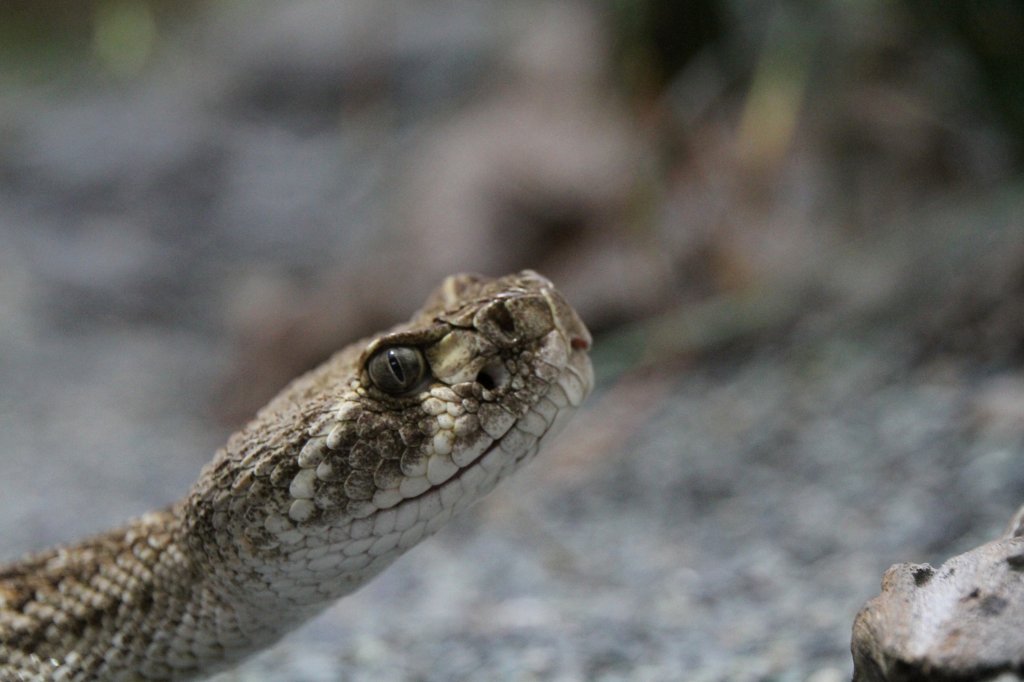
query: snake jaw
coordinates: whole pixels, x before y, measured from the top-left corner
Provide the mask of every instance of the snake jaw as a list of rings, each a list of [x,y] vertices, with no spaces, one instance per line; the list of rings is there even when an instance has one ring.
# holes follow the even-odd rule
[[[449,518],[477,501],[536,454],[541,444],[554,436],[589,392],[593,378],[588,353],[590,333],[547,281],[534,275],[495,294],[493,281],[475,279],[481,294],[450,309],[425,314],[371,343],[358,357],[364,358],[397,339],[403,344],[417,343],[417,329],[425,330],[420,342],[429,366],[428,386],[411,396],[380,396],[359,381],[351,382],[330,411],[332,419],[317,425],[318,433],[299,448],[283,511],[269,515],[264,525],[270,536],[268,546],[280,559],[279,594],[292,602],[320,602],[348,593],[390,564],[394,559],[445,524]],[[310,540],[326,534],[333,549],[308,560]],[[304,592],[293,583],[316,584],[316,590]]]
[[[287,557],[298,556],[323,531],[336,538],[340,554],[345,537],[362,551],[331,564],[327,558],[317,565],[318,576],[353,576],[381,564],[392,548],[412,546],[395,535],[420,538],[433,513],[455,512],[483,496],[498,481],[535,454],[542,439],[550,438],[588,394],[593,380],[589,358],[590,334],[573,310],[547,280],[529,271],[493,281],[473,275],[450,278],[429,300],[434,301],[408,323],[337,356],[359,367],[342,386],[322,418],[313,415],[300,446],[256,458],[246,493],[265,510],[261,528],[244,527],[240,532],[255,551],[282,557],[282,571],[289,572]],[[395,345],[419,348],[428,363],[425,388],[409,395],[383,395],[366,377],[365,362],[383,348]],[[328,396],[331,363],[306,378]],[[434,494],[441,502],[440,511],[415,509]],[[364,549],[363,522],[372,522],[371,533],[377,540]],[[392,512],[420,529],[390,526]],[[301,380],[286,393],[310,393]]]
[[[547,438],[584,399],[593,380],[587,353],[591,337],[583,324],[548,281],[530,272],[496,281],[475,277],[450,279],[434,297],[447,307],[423,312],[411,322],[371,342],[360,355],[361,361],[391,344],[418,344],[428,362],[428,386],[411,396],[381,396],[369,388],[360,372],[361,381],[351,385],[332,411],[334,419],[301,447],[295,460],[299,467],[290,481],[286,513],[273,515],[273,542],[294,541],[305,527],[329,526],[334,532],[364,520],[374,520],[373,533],[382,538],[409,530],[389,527],[391,509],[423,527],[430,516],[408,510],[443,490],[441,510],[461,508],[480,497],[500,479],[536,454],[541,438]],[[479,483],[457,493],[463,483],[475,484],[477,474],[465,475],[478,467],[487,473]],[[463,298],[453,302],[444,292],[457,290]],[[389,541],[382,541],[377,549],[387,548]]]

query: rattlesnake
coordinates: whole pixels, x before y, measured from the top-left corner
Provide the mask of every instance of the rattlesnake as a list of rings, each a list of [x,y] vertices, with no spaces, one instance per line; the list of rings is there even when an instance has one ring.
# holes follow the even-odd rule
[[[549,281],[528,271],[495,279],[463,274],[449,277],[408,323],[346,347],[318,368],[292,382],[214,456],[184,499],[164,510],[148,513],[121,528],[70,546],[45,551],[0,568],[0,680],[185,680],[223,669],[263,647],[360,586],[531,457],[591,391],[590,333]]]

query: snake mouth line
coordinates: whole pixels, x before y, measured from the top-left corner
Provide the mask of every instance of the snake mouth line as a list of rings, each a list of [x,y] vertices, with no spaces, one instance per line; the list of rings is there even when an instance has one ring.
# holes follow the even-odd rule
[[[558,403],[558,409],[547,417],[531,407],[528,411],[541,416],[545,423],[544,431],[538,435],[530,434],[535,440],[518,453],[506,452],[499,462],[495,462],[495,470],[486,472],[474,484],[473,488],[465,491],[463,497],[447,504],[442,503],[442,509],[460,510],[484,496],[493,485],[486,486],[487,479],[493,477],[495,483],[528,461],[540,448],[547,438],[561,430],[557,426],[564,423],[563,413],[570,414],[574,412],[577,404],[570,400],[565,404]],[[379,507],[366,518],[374,518],[385,512],[399,510],[413,502],[419,502],[435,494],[440,495],[444,490],[461,482],[468,473],[479,467],[484,459],[492,455],[517,428],[523,414],[502,435],[492,441],[488,446],[469,462],[461,466],[448,478],[442,482],[431,485],[415,495],[403,498],[390,506]],[[560,387],[564,393],[570,390],[564,385],[571,374],[579,382],[588,385],[589,364],[585,350],[591,345],[588,339],[575,335],[564,337],[569,348],[569,357],[554,380],[550,384],[551,388]],[[547,398],[550,394],[550,390],[540,397]],[[487,488],[482,491],[478,490],[482,484]]]
[[[505,438],[516,429],[520,418],[471,461],[462,466],[445,481],[432,485],[417,495],[403,499],[389,509],[397,509],[409,502],[418,501],[426,497],[460,481],[465,474],[479,466],[482,461],[500,447]],[[586,352],[591,345],[588,339],[577,335],[569,336],[570,358],[561,369],[557,378],[552,382],[550,386],[562,386],[567,375],[574,374],[579,378],[579,373],[572,369],[581,359],[586,362]],[[552,428],[559,420],[559,414],[566,411],[571,412],[575,411],[574,404],[559,406],[558,412],[549,419],[545,418],[546,425],[543,433],[536,437],[535,443],[520,453],[514,454],[506,453],[508,461],[502,468],[506,468],[510,462],[515,468],[539,449],[541,443],[551,432]],[[379,509],[378,513],[387,509]]]
[[[445,481],[431,486],[417,495],[403,499],[390,509],[397,509],[409,502],[418,501],[434,493],[438,493],[443,489],[460,481],[465,474],[479,466],[483,459],[495,452],[501,445],[504,440],[517,427],[514,423],[504,434],[495,440],[469,463],[459,467],[457,471]],[[536,452],[542,440],[546,437],[557,420],[557,416],[547,421],[544,433],[538,436],[534,445],[527,448],[522,452],[514,455],[506,453],[509,462],[516,466],[523,462],[532,452]],[[569,410],[573,408],[566,406],[559,410]],[[570,371],[566,368],[562,373]]]
[[[429,487],[424,491],[412,497],[402,499],[394,508],[398,508],[407,503],[419,500],[434,493],[439,493],[441,489],[460,481],[463,475],[470,470],[479,465],[482,460],[500,446],[501,442],[505,435],[497,439],[474,459],[465,465],[460,467],[453,475],[443,482]],[[514,428],[514,426],[509,428],[510,432]]]

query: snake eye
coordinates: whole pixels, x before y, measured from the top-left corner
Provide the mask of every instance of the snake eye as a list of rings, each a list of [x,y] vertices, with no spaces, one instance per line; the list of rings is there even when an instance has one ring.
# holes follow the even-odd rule
[[[425,372],[425,361],[421,352],[414,347],[397,346],[380,350],[371,357],[367,364],[367,369],[370,379],[377,388],[386,393],[393,394],[399,394],[407,392],[419,384]]]

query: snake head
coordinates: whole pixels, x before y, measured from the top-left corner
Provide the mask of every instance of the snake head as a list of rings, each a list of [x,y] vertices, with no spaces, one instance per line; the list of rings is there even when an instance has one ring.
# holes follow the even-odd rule
[[[276,567],[272,581],[265,567],[258,578],[273,597],[310,602],[350,591],[483,495],[534,455],[561,427],[592,389],[593,375],[588,353],[592,338],[582,321],[549,281],[533,271],[497,278],[461,274],[447,278],[409,322],[342,350],[325,364],[293,383],[235,437],[213,463],[206,487],[197,484],[193,516],[208,525],[217,546],[201,552],[237,555],[239,565],[257,565],[250,555]]]

